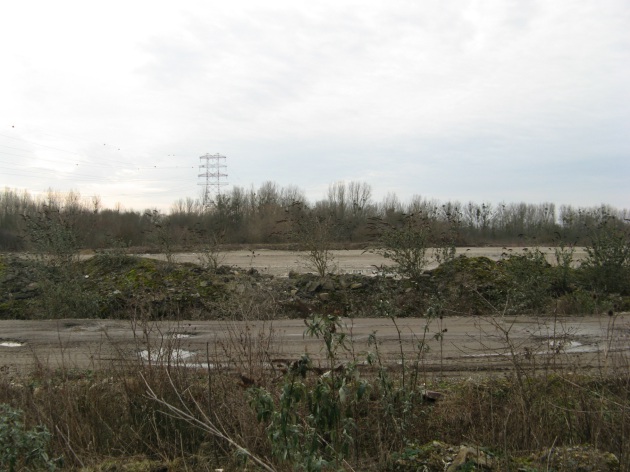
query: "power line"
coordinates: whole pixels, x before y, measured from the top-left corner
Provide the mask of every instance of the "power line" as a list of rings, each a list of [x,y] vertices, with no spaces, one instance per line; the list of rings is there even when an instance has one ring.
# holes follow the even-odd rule
[[[64,149],[54,146],[39,143],[20,137],[16,137],[7,135],[1,132],[0,135],[10,139],[21,141],[36,146],[47,148],[61,152],[77,156],[83,159],[87,159],[85,155],[77,152]],[[115,162],[123,165],[127,165],[127,162],[109,158],[109,162]],[[86,165],[88,165],[90,161],[86,161]],[[102,146],[107,146],[106,142]],[[119,151],[120,151],[120,148],[115,148]],[[4,147],[10,147],[9,145]],[[32,150],[28,152],[33,152]]]
[[[222,170],[227,168],[226,157],[218,153],[213,155],[207,154],[199,157],[201,162],[205,161],[206,162],[199,165],[199,169],[203,172],[197,175],[206,179],[198,184],[204,187],[203,194],[203,204],[207,209],[211,202],[211,194],[217,198],[220,194],[221,187],[227,185],[228,182],[221,180],[229,175]]]
[[[174,179],[170,177],[167,179],[130,178],[115,178],[91,175],[70,173],[68,171],[46,170],[42,169],[28,170],[22,170],[11,167],[0,166],[0,169],[7,169],[14,172],[3,172],[3,175],[30,176],[34,175],[44,177],[54,176],[57,180],[72,180],[78,182],[101,182],[104,184],[119,184],[139,182],[149,183],[180,182],[190,182],[190,179]]]
[[[128,197],[148,195],[158,195],[190,190],[190,178],[173,178],[179,169],[187,173],[197,167],[193,165],[134,165],[131,160],[122,160],[106,157],[97,162],[88,154],[82,153],[0,132],[0,137],[24,143],[32,147],[43,148],[66,154],[66,156],[39,156],[41,151],[0,143],[0,158],[4,157],[4,162],[0,161],[1,176],[29,177],[41,182],[45,179],[53,179],[57,182],[64,182],[86,186],[101,184],[105,187],[114,185],[121,186],[128,184],[141,185],[145,187],[141,193],[115,193],[111,195],[98,195],[106,197]],[[39,135],[47,135],[55,140],[66,139],[74,145],[79,145],[76,138],[37,131]],[[167,177],[158,179],[154,172],[164,170],[172,171]],[[120,153],[121,148],[109,145],[105,142],[102,146],[108,150],[108,155],[114,149]],[[168,160],[174,160],[175,154],[168,154]],[[111,172],[107,175],[101,175],[105,169]],[[169,187],[173,184],[181,184],[175,187]],[[177,156],[179,161],[184,156]],[[148,178],[151,174],[155,178]]]
[[[157,165],[151,166],[135,166],[131,165],[117,166],[113,166],[109,164],[104,164],[89,162],[84,162],[84,163],[67,160],[36,156],[26,156],[19,154],[3,151],[0,150],[0,155],[6,155],[26,158],[27,157],[32,157],[32,160],[56,163],[66,163],[83,167],[91,167],[126,170],[150,170],[173,169],[195,169],[194,165],[186,166],[161,166]]]
[[[36,155],[32,157],[40,161],[57,162],[69,162],[75,165],[91,166],[96,167],[126,169],[137,169],[141,170],[160,169],[193,169],[197,166],[161,166],[157,165],[151,166],[138,166],[130,165],[128,161],[121,161],[117,159],[107,158],[107,164],[95,163],[89,160],[89,157],[84,154],[54,146],[39,143],[20,137],[11,136],[1,132],[0,135],[10,139],[20,141],[34,145],[51,149],[80,157],[82,159],[69,161],[47,157],[40,157]],[[73,141],[77,141],[77,137],[71,137],[63,134],[39,131],[40,134],[56,137],[61,137]],[[1,144],[0,146],[15,150],[33,153],[35,151]],[[0,154],[13,155],[20,157],[27,157],[20,154],[9,153],[5,151],[0,151]],[[121,148],[104,143],[103,146],[107,146],[110,148],[116,148],[117,151],[121,151]],[[177,157],[173,154],[170,154],[166,157]],[[112,163],[118,164],[120,167],[112,166]],[[89,143],[94,145],[94,142]]]

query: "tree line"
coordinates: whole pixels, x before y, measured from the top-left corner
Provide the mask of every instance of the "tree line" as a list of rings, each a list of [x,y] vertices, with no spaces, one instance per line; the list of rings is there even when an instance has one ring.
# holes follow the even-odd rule
[[[586,208],[550,203],[507,203],[443,201],[415,196],[405,203],[392,192],[379,201],[375,201],[371,185],[363,182],[334,182],[323,199],[310,203],[302,190],[295,186],[283,187],[269,180],[256,189],[236,186],[216,197],[208,206],[194,198],[183,198],[174,202],[169,213],[150,208],[142,211],[103,207],[98,197],[82,198],[77,192],[61,193],[52,190],[37,198],[27,192],[6,188],[0,194],[0,251],[29,250],[35,244],[55,244],[42,238],[73,238],[72,244],[82,248],[141,247],[169,246],[182,249],[203,245],[210,239],[225,244],[284,244],[295,242],[296,228],[305,227],[304,221],[316,222],[317,228],[326,228],[325,237],[340,246],[368,244],[374,236],[374,228],[379,225],[401,225],[410,214],[423,220],[435,240],[450,235],[458,246],[493,245],[586,244],[595,227],[602,224],[614,224],[625,231],[629,228],[630,211],[605,205]]]

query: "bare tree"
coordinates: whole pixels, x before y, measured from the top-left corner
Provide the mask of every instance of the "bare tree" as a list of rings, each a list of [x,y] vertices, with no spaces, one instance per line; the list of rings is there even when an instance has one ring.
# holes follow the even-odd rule
[[[306,267],[313,270],[322,277],[336,270],[335,258],[332,252],[332,245],[336,228],[336,221],[332,213],[317,212],[311,211],[303,203],[297,202],[286,209],[287,219],[282,221],[288,224],[287,234],[292,241],[296,243],[298,250],[305,252],[301,258],[304,262]]]

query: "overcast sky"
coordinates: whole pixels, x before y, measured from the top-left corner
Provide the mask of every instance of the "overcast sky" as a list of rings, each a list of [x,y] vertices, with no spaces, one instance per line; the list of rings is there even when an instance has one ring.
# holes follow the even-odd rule
[[[302,188],[311,200],[323,198],[330,183],[340,180],[371,183],[376,201],[393,191],[404,201],[415,195],[446,200],[551,202],[587,206],[605,203],[630,208],[630,2],[626,0],[549,0],[279,1],[110,1],[22,0],[3,3],[0,23],[0,187],[27,189],[35,195],[49,188],[61,191],[76,190],[84,196],[100,195],[105,205],[141,210],[152,206],[166,210],[178,198],[200,196],[199,155],[219,153],[227,156],[228,183],[248,187],[269,180]]]

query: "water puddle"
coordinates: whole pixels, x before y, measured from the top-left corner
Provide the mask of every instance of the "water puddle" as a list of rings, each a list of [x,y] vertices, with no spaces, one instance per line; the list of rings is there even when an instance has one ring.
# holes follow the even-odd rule
[[[144,350],[138,352],[138,356],[143,360],[147,361],[150,359],[154,361],[162,362],[173,361],[181,361],[192,358],[197,355],[196,353],[182,349],[157,349],[152,351]]]
[[[588,353],[596,353],[602,351],[602,347],[597,343],[586,344],[573,340],[565,341],[549,341],[549,349],[547,350],[530,351],[528,355],[534,355],[538,356],[547,355],[565,354]],[[464,358],[477,358],[500,357],[508,357],[512,354],[508,352],[493,352],[491,353],[484,353],[463,355]]]
[[[602,349],[597,343],[589,344],[583,344],[577,341],[570,341],[559,346],[561,352],[574,353],[581,353],[598,352]]]
[[[187,333],[170,333],[169,337],[172,339],[184,339],[192,337],[194,335]]]
[[[74,332],[82,332],[87,331],[89,332],[104,331],[105,329],[101,324],[97,323],[84,324],[71,322],[66,322],[63,326],[66,330]]]
[[[186,364],[186,367],[194,369],[207,369],[214,370],[225,369],[229,369],[234,367],[233,363],[226,362],[220,363],[214,363],[201,362],[197,363],[192,363]]]
[[[510,355],[507,353],[499,353],[493,352],[495,353],[491,353],[469,354],[461,356],[464,358],[478,358],[499,357],[507,357]],[[447,357],[447,359],[456,359],[456,357]]]

